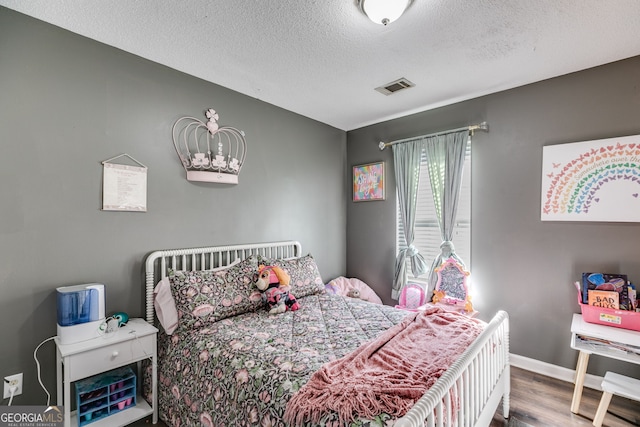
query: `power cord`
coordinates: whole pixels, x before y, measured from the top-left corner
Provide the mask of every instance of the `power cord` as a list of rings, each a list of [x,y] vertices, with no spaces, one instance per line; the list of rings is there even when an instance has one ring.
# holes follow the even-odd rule
[[[42,382],[41,377],[41,369],[40,364],[37,358],[37,352],[42,345],[49,341],[53,340],[56,337],[54,336],[48,338],[43,341],[35,348],[33,356],[36,363],[37,369],[37,375],[38,381],[40,385],[45,392],[47,396],[47,402],[46,406],[49,407],[50,405],[50,394]],[[140,346],[142,350],[145,355],[149,360],[153,360],[152,356],[147,353],[139,340],[135,330],[128,332],[134,335],[136,341]],[[13,387],[10,389],[11,395],[10,400],[8,406],[11,406],[13,395],[17,389],[17,387]]]
[[[33,355],[37,368],[37,378],[39,382],[40,385],[45,392],[47,396],[47,401],[46,406],[49,407],[50,405],[50,394],[42,382],[41,377],[41,369],[40,364],[37,358],[37,352],[40,347],[48,341],[52,341],[55,337],[50,337],[41,342],[35,349]]]
[[[10,394],[10,396],[9,401],[7,406],[11,406],[14,395],[17,389],[17,386],[13,386],[9,388]],[[8,383],[10,382],[5,378],[5,382]]]
[[[136,341],[143,353],[146,357],[149,360],[153,362],[153,356],[148,354],[144,348],[141,341],[140,341],[138,336],[135,330],[131,330],[129,333],[129,334],[133,334]]]

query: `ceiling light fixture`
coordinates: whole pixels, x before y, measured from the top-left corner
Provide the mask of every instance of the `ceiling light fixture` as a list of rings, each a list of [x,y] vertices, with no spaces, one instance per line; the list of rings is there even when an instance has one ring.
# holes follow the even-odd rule
[[[375,23],[380,24],[385,26],[399,18],[414,0],[358,0],[358,4],[361,10],[369,19]]]

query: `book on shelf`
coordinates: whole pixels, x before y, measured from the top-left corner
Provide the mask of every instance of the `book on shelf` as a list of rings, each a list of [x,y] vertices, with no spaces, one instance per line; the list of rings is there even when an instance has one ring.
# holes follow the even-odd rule
[[[588,273],[582,273],[581,290],[583,304],[589,304],[589,291],[593,290],[612,291],[616,291],[619,295],[618,303],[620,309],[628,310],[630,303],[628,293],[628,279],[626,274],[601,273],[597,272],[590,272]]]
[[[588,346],[596,350],[599,349],[606,349],[623,353],[630,355],[640,356],[640,347],[635,345],[619,343],[614,341],[587,336],[581,335],[576,335],[577,344],[581,344],[584,346]]]
[[[619,295],[617,291],[592,290],[588,290],[588,305],[612,309],[619,309]]]

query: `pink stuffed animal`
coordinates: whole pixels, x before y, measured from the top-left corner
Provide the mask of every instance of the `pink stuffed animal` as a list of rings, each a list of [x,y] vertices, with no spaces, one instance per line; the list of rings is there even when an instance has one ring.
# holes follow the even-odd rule
[[[276,314],[285,312],[286,310],[295,311],[300,308],[299,304],[296,299],[289,291],[289,286],[290,279],[287,273],[277,266],[267,266],[261,265],[254,279],[256,286],[262,293],[263,300],[268,309],[270,314]]]

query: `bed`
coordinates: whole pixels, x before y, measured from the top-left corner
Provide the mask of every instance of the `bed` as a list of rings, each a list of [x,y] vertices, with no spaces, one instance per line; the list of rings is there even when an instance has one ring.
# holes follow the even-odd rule
[[[412,322],[407,316],[421,317],[415,313],[324,292],[324,285],[311,255],[303,255],[301,245],[294,241],[154,251],[147,256],[145,264],[146,321],[153,323],[166,316],[156,302],[159,282],[170,282],[181,317],[170,329],[171,335],[161,331],[158,338],[158,374],[157,397],[160,418],[171,427],[256,425],[269,426],[292,425],[282,419],[296,410],[287,407],[287,401],[307,390],[321,369],[340,363],[355,351]],[[331,411],[299,425],[411,426],[488,426],[501,400],[505,419],[509,413],[509,327],[507,313],[500,311],[471,339],[429,388],[402,414],[381,412],[346,420]],[[301,306],[300,310],[271,316],[263,309],[249,278],[251,269],[264,262],[280,266],[293,273],[291,287]],[[153,400],[150,368],[145,370],[144,393],[148,400]],[[218,302],[203,304],[201,298],[209,298]],[[234,287],[230,295],[227,288],[232,282]],[[437,312],[435,316],[450,316]]]

